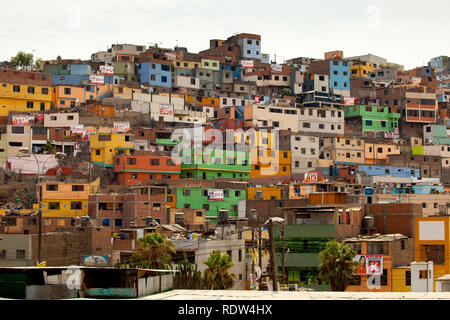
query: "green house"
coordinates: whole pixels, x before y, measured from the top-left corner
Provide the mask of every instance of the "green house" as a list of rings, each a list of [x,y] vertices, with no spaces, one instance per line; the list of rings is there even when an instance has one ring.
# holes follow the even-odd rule
[[[345,118],[349,120],[358,118],[362,120],[361,121],[362,132],[372,131],[393,132],[394,130],[399,128],[400,113],[393,112],[391,107],[375,106],[353,105],[355,106],[345,106]]]
[[[318,291],[330,291],[329,285],[322,284],[318,276],[318,267],[320,263],[319,257],[319,253],[324,249],[327,242],[333,240],[335,235],[335,226],[332,224],[325,224],[321,225],[313,224],[311,225],[285,225],[284,235],[285,239],[284,243],[286,252],[289,248],[289,252],[285,255],[285,266],[288,279],[288,283],[292,284],[297,283],[299,287],[313,288]],[[281,256],[282,250],[281,229],[281,225],[274,225],[274,236],[277,254],[276,261],[279,275],[282,275],[282,269]]]
[[[180,178],[184,178],[210,180],[220,178],[232,178],[247,179],[250,177],[251,167],[249,159],[250,153],[246,152],[213,150],[209,153],[204,150],[203,154],[199,154],[191,151],[191,158],[182,157],[181,170]]]
[[[176,204],[177,208],[198,209],[205,209],[206,218],[214,219],[218,217],[219,210],[224,209],[229,211],[229,217],[238,217],[238,208],[239,200],[246,200],[246,188],[238,189],[217,189],[211,188],[189,187],[182,187],[177,189],[177,197]],[[217,191],[212,195],[207,191],[212,191]]]

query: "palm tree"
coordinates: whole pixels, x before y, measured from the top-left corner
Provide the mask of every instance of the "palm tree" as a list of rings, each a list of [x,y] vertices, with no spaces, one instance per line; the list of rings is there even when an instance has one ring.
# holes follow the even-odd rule
[[[358,263],[354,259],[357,253],[352,249],[351,245],[347,245],[343,242],[340,243],[334,240],[332,240],[326,244],[325,249],[319,253],[319,258],[321,262],[319,266],[319,276],[324,283],[329,283],[333,291],[344,291],[352,279]]]
[[[175,284],[176,288],[183,289],[202,289],[203,282],[201,275],[201,271],[198,270],[198,265],[189,263],[185,255],[183,260],[178,264],[176,269],[179,271],[175,277]]]
[[[220,251],[213,251],[207,261],[203,262],[209,267],[205,270],[204,275],[205,285],[207,289],[219,290],[223,290],[230,289],[233,285],[234,282],[233,277],[237,276],[233,273],[230,273],[229,270],[233,265],[232,258],[227,254],[221,254]]]
[[[132,256],[128,265],[131,267],[145,268],[162,269],[172,269],[172,254],[175,253],[174,244],[168,239],[166,235],[155,232],[137,240],[141,243],[141,248]]]

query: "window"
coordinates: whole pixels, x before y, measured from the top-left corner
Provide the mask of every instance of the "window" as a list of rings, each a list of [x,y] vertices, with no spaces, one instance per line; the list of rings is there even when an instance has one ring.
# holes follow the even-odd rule
[[[123,226],[123,220],[121,219],[115,219],[115,225],[116,227],[120,227]]]
[[[71,88],[64,88],[64,94],[66,95],[70,95],[71,93]]]
[[[81,192],[79,191],[84,191],[84,185],[72,185],[72,191]]]
[[[161,76],[161,81],[165,83],[167,82],[167,77],[165,76]]]
[[[98,141],[111,141],[111,135],[99,135],[98,137]]]
[[[59,210],[60,208],[60,203],[58,202],[49,202],[49,206],[48,204],[50,210]]]
[[[190,190],[183,190],[183,196],[190,196]]]
[[[150,80],[152,81],[156,81],[156,75],[152,74],[151,73]]]
[[[410,270],[406,270],[405,273],[405,286],[411,286],[411,272]]]
[[[203,204],[202,208],[206,211],[210,210],[209,209],[209,204]]]
[[[100,150],[96,150],[95,152],[96,156],[100,156],[101,151]]]
[[[34,94],[35,92],[34,87],[29,86],[28,89],[28,93]]]
[[[25,259],[25,250],[16,250],[16,259]]]
[[[383,273],[381,277],[381,286],[387,286],[388,284],[388,271],[385,269],[383,269]]]
[[[130,165],[136,165],[136,158],[128,158],[127,160],[127,164]]]
[[[82,202],[80,201],[72,201],[71,204],[71,210],[81,210],[82,208]]]
[[[438,264],[441,265],[445,263],[445,246],[443,245],[426,245],[420,247],[425,247],[426,259],[429,261],[433,261],[434,264]]]
[[[20,86],[14,85],[13,88],[13,92],[20,92]]]
[[[24,134],[24,127],[17,126],[13,126],[11,129],[11,133],[14,134]]]
[[[48,92],[48,88],[41,88],[41,94],[48,94],[49,90]]]
[[[188,209],[192,206],[189,204],[184,204],[184,208],[187,209]]]
[[[31,101],[27,101],[27,108],[31,108],[30,109],[34,108],[34,103]]]

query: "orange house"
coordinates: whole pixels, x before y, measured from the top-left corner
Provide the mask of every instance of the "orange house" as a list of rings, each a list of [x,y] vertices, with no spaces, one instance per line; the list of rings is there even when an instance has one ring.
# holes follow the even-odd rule
[[[56,108],[69,108],[82,103],[85,103],[85,91],[84,87],[78,86],[59,85],[53,87],[53,92],[52,101]]]
[[[156,154],[150,155],[130,155],[125,154],[116,156],[114,171],[117,175],[117,180],[120,185],[130,186],[134,185],[143,184],[147,182],[154,182],[155,180],[168,179],[178,179],[181,171],[181,164],[175,164],[172,160],[171,156],[160,155]]]
[[[386,235],[377,235],[346,239],[345,244],[352,244],[353,248],[358,254],[362,256],[366,255],[366,260],[369,255],[382,255],[382,263],[381,265],[383,273],[377,280],[373,277],[366,275],[359,275],[355,276],[355,280],[347,287],[345,291],[381,292],[392,292],[393,282],[394,279],[392,269],[404,265],[409,265],[414,259],[414,250],[413,239],[399,234],[390,234]]]

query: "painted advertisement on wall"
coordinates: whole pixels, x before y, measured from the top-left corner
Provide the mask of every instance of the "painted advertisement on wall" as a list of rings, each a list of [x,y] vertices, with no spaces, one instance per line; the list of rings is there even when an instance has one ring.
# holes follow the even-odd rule
[[[113,131],[116,133],[125,133],[129,131],[130,131],[130,123],[128,122],[115,122]]]
[[[421,84],[421,78],[419,77],[412,77],[411,80],[412,84],[416,86],[420,86]]]
[[[241,64],[242,68],[253,68],[254,66],[254,61],[252,60],[241,60]]]
[[[355,105],[355,98],[349,97],[345,97],[344,100],[344,105]]]
[[[34,119],[34,117],[24,116],[13,116],[12,119],[12,124],[16,126],[28,126],[30,121],[33,121]]]
[[[91,84],[104,84],[104,76],[98,75],[92,75],[91,74],[90,79]]]
[[[109,257],[106,255],[93,255],[89,256],[84,256],[83,259],[83,265],[86,266],[99,267],[108,266],[109,264]]]
[[[172,115],[173,113],[173,105],[171,104],[160,104],[160,114],[167,115]]]
[[[70,127],[70,131],[72,135],[77,134],[83,134],[84,130],[84,125],[82,124],[80,125],[73,125]]]
[[[221,189],[211,189],[213,190],[208,190],[208,201],[224,201],[224,191]]]
[[[111,66],[102,65],[101,67],[100,65],[100,70],[101,74],[109,75],[113,75],[114,73],[114,68],[115,67]]]
[[[354,261],[359,263],[356,269],[355,275],[369,275],[367,276],[377,275],[379,276],[383,275],[383,255],[379,254],[372,254],[370,255],[355,255]]]
[[[271,64],[271,68],[272,72],[282,72],[283,68],[282,69],[282,65],[275,64]]]

